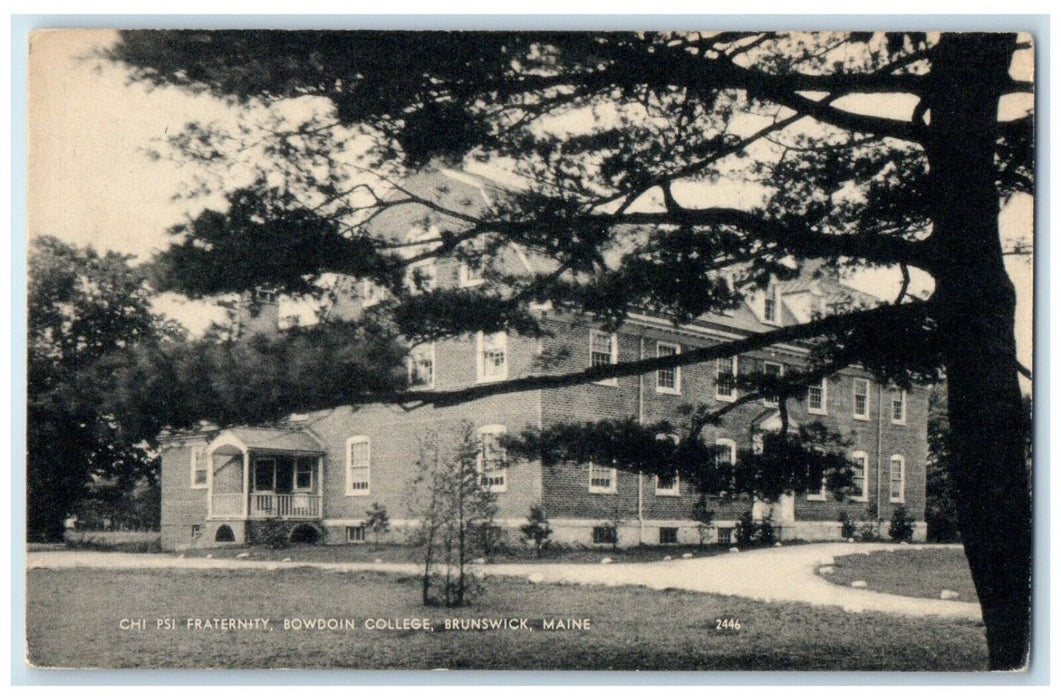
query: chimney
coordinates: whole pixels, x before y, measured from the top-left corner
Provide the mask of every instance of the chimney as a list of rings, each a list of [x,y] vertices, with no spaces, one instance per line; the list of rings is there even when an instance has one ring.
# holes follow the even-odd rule
[[[244,292],[240,299],[237,312],[237,326],[235,335],[239,337],[247,337],[260,334],[274,334],[278,332],[279,326],[279,306],[277,293],[273,290],[257,288],[252,292]]]

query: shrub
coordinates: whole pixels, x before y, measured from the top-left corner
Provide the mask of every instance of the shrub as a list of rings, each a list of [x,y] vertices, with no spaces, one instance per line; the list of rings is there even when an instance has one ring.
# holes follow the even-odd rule
[[[539,503],[531,506],[527,519],[527,523],[520,527],[522,537],[525,542],[533,542],[536,556],[540,558],[543,550],[549,547],[552,531],[544,509]]]
[[[697,529],[699,537],[699,543],[700,547],[704,547],[709,540],[714,528],[714,518],[715,512],[708,509],[706,496],[701,495],[693,509],[692,516],[697,523]]]
[[[839,521],[841,525],[841,536],[844,540],[855,538],[858,533],[858,527],[856,523],[850,519],[849,515],[842,510],[839,515]]]
[[[278,518],[269,518],[261,522],[259,533],[261,541],[274,549],[280,549],[285,548],[290,544],[288,525],[282,520]]]
[[[755,540],[755,523],[751,511],[747,511],[738,518],[733,536],[738,546],[742,548],[750,546]]]
[[[390,532],[390,523],[388,514],[385,506],[375,501],[366,513],[366,519],[364,525],[367,531],[372,531],[376,545],[378,545],[380,536]]]
[[[913,518],[910,517],[904,506],[900,505],[893,512],[888,532],[890,538],[895,541],[910,541],[913,536]]]

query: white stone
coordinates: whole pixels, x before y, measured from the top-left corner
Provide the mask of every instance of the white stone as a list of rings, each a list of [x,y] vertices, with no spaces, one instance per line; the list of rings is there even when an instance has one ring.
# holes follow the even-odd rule
[[[740,551],[738,547],[731,547],[728,551],[731,553],[739,553],[739,551]]]
[[[688,552],[682,554],[682,559],[689,559],[693,558],[693,554]]]
[[[939,597],[943,600],[954,600],[959,598],[959,594],[954,591],[946,589],[942,589]]]
[[[782,545],[783,544],[779,541],[774,544],[775,547],[781,547]]]
[[[610,557],[605,557],[600,560],[601,565],[602,564],[609,564],[613,562],[613,559]]]
[[[850,586],[854,588],[867,588],[867,581],[862,580],[851,581]]]
[[[819,569],[819,574],[825,575],[828,574],[832,574],[834,571],[834,567],[830,566],[826,566]]]
[[[207,559],[212,559],[212,554],[208,554],[204,557]]]
[[[663,558],[663,561],[671,561],[672,559],[673,558],[669,555],[668,555]]]
[[[379,564],[382,563],[382,559],[380,558],[375,558],[374,561],[375,564]]]
[[[237,560],[238,559],[245,559],[250,557],[251,556],[249,552],[242,552],[236,555]]]
[[[293,558],[289,557],[284,557],[286,558],[283,558],[282,562],[291,562]]]
[[[848,543],[852,543],[854,542],[854,538],[853,537],[849,537],[847,540]]]
[[[541,583],[544,579],[543,574],[535,572],[527,576],[527,580],[531,583],[538,584],[536,583]]]
[[[480,557],[475,559],[471,562],[474,564],[485,564],[486,562],[485,558]]]

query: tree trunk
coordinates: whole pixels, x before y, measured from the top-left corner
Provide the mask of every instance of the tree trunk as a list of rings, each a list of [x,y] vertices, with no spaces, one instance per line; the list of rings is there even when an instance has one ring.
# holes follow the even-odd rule
[[[930,268],[935,279],[942,352],[947,375],[951,448],[954,456],[953,483],[958,496],[958,514],[965,550],[983,611],[991,669],[1019,669],[1026,664],[1029,651],[1031,584],[1031,493],[1023,441],[1028,422],[1018,382],[1014,329],[1016,294],[1004,267],[998,224],[1000,206],[994,167],[998,108],[1015,43],[1014,35],[963,34],[943,36],[932,60],[929,137],[924,144],[929,162],[934,255]]]

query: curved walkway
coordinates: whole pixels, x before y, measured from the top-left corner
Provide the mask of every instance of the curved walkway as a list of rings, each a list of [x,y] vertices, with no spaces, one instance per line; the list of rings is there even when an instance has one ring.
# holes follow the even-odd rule
[[[839,606],[850,612],[874,611],[919,616],[933,615],[981,621],[979,604],[901,596],[835,585],[817,574],[818,567],[833,563],[834,558],[852,554],[925,547],[876,543],[822,543],[764,549],[699,558],[656,562],[615,564],[535,563],[484,565],[478,568],[486,575],[530,577],[535,581],[572,584],[635,585],[658,589],[672,588],[707,593],[730,595],[765,601],[784,601],[826,606]],[[27,568],[202,569],[257,569],[314,568],[330,571],[376,571],[415,574],[420,570],[416,564],[351,562],[341,563],[255,561],[251,559],[213,558],[187,558],[166,554],[135,554],[99,552],[80,550],[27,552]]]

